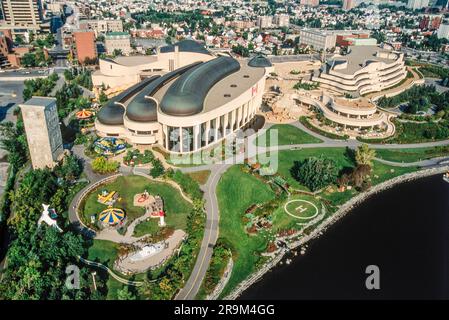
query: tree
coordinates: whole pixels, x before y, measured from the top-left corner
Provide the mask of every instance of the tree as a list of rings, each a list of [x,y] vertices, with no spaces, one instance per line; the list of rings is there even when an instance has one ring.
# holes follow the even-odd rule
[[[127,286],[125,286],[121,289],[117,290],[117,299],[120,300],[136,300],[136,296],[131,292],[129,291]]]
[[[154,178],[156,178],[164,174],[165,170],[165,169],[162,163],[159,159],[154,159],[152,162],[153,167],[150,170],[150,175]]]
[[[92,161],[92,170],[101,174],[112,173],[117,171],[120,165],[120,163],[116,161],[111,161],[102,156],[98,157]]]
[[[295,161],[294,165],[291,170],[292,176],[301,183],[313,191],[316,191],[325,187],[328,185],[336,182],[338,175],[338,170],[335,161],[332,159],[326,159],[322,157],[310,157],[301,162]]]
[[[370,149],[368,145],[367,144],[363,144],[358,147],[357,148],[355,154],[355,158],[357,165],[367,165],[371,167],[372,167],[373,163],[372,162],[376,155],[376,151],[374,149]]]

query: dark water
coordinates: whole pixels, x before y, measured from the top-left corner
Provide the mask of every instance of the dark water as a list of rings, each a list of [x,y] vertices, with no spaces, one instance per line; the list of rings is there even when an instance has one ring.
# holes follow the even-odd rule
[[[285,264],[274,269],[242,294],[241,299],[449,299],[449,184],[443,181],[441,175],[438,175],[399,185],[370,198],[326,231],[324,235],[310,243],[306,255],[295,257],[290,265]],[[365,286],[365,268],[369,265],[377,265],[380,270],[380,290],[367,290]]]

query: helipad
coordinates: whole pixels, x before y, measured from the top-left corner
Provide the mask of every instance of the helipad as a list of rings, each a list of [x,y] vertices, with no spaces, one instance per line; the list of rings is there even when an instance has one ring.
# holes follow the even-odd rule
[[[314,218],[319,215],[319,210],[317,206],[313,203],[309,201],[300,199],[289,200],[284,206],[284,209],[287,214],[294,218],[304,220],[309,220]]]

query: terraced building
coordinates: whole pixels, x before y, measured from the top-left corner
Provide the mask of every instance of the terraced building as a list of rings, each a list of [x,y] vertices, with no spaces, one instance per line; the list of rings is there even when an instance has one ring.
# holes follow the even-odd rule
[[[312,80],[320,83],[320,88],[326,89],[332,93],[343,94],[348,93],[354,97],[371,92],[381,91],[396,85],[402,81],[407,75],[403,54],[380,48],[379,46],[350,46],[346,55],[336,55],[330,59],[313,75]]]

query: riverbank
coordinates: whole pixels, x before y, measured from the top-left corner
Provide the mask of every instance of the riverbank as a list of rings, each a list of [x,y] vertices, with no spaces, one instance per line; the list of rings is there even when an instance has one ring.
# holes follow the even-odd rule
[[[314,230],[306,236],[297,241],[289,243],[289,248],[293,249],[303,245],[309,241],[322,235],[325,230],[367,199],[376,194],[404,182],[415,180],[421,178],[438,174],[441,174],[449,169],[449,166],[428,169],[399,176],[379,184],[373,187],[367,192],[358,195],[354,197],[341,206],[338,211],[324,221]],[[243,292],[260,279],[283,259],[288,250],[285,249],[278,254],[275,258],[266,264],[260,269],[254,273],[247,279],[242,282],[228,295],[223,299],[237,299]],[[297,233],[294,237],[298,237]]]

